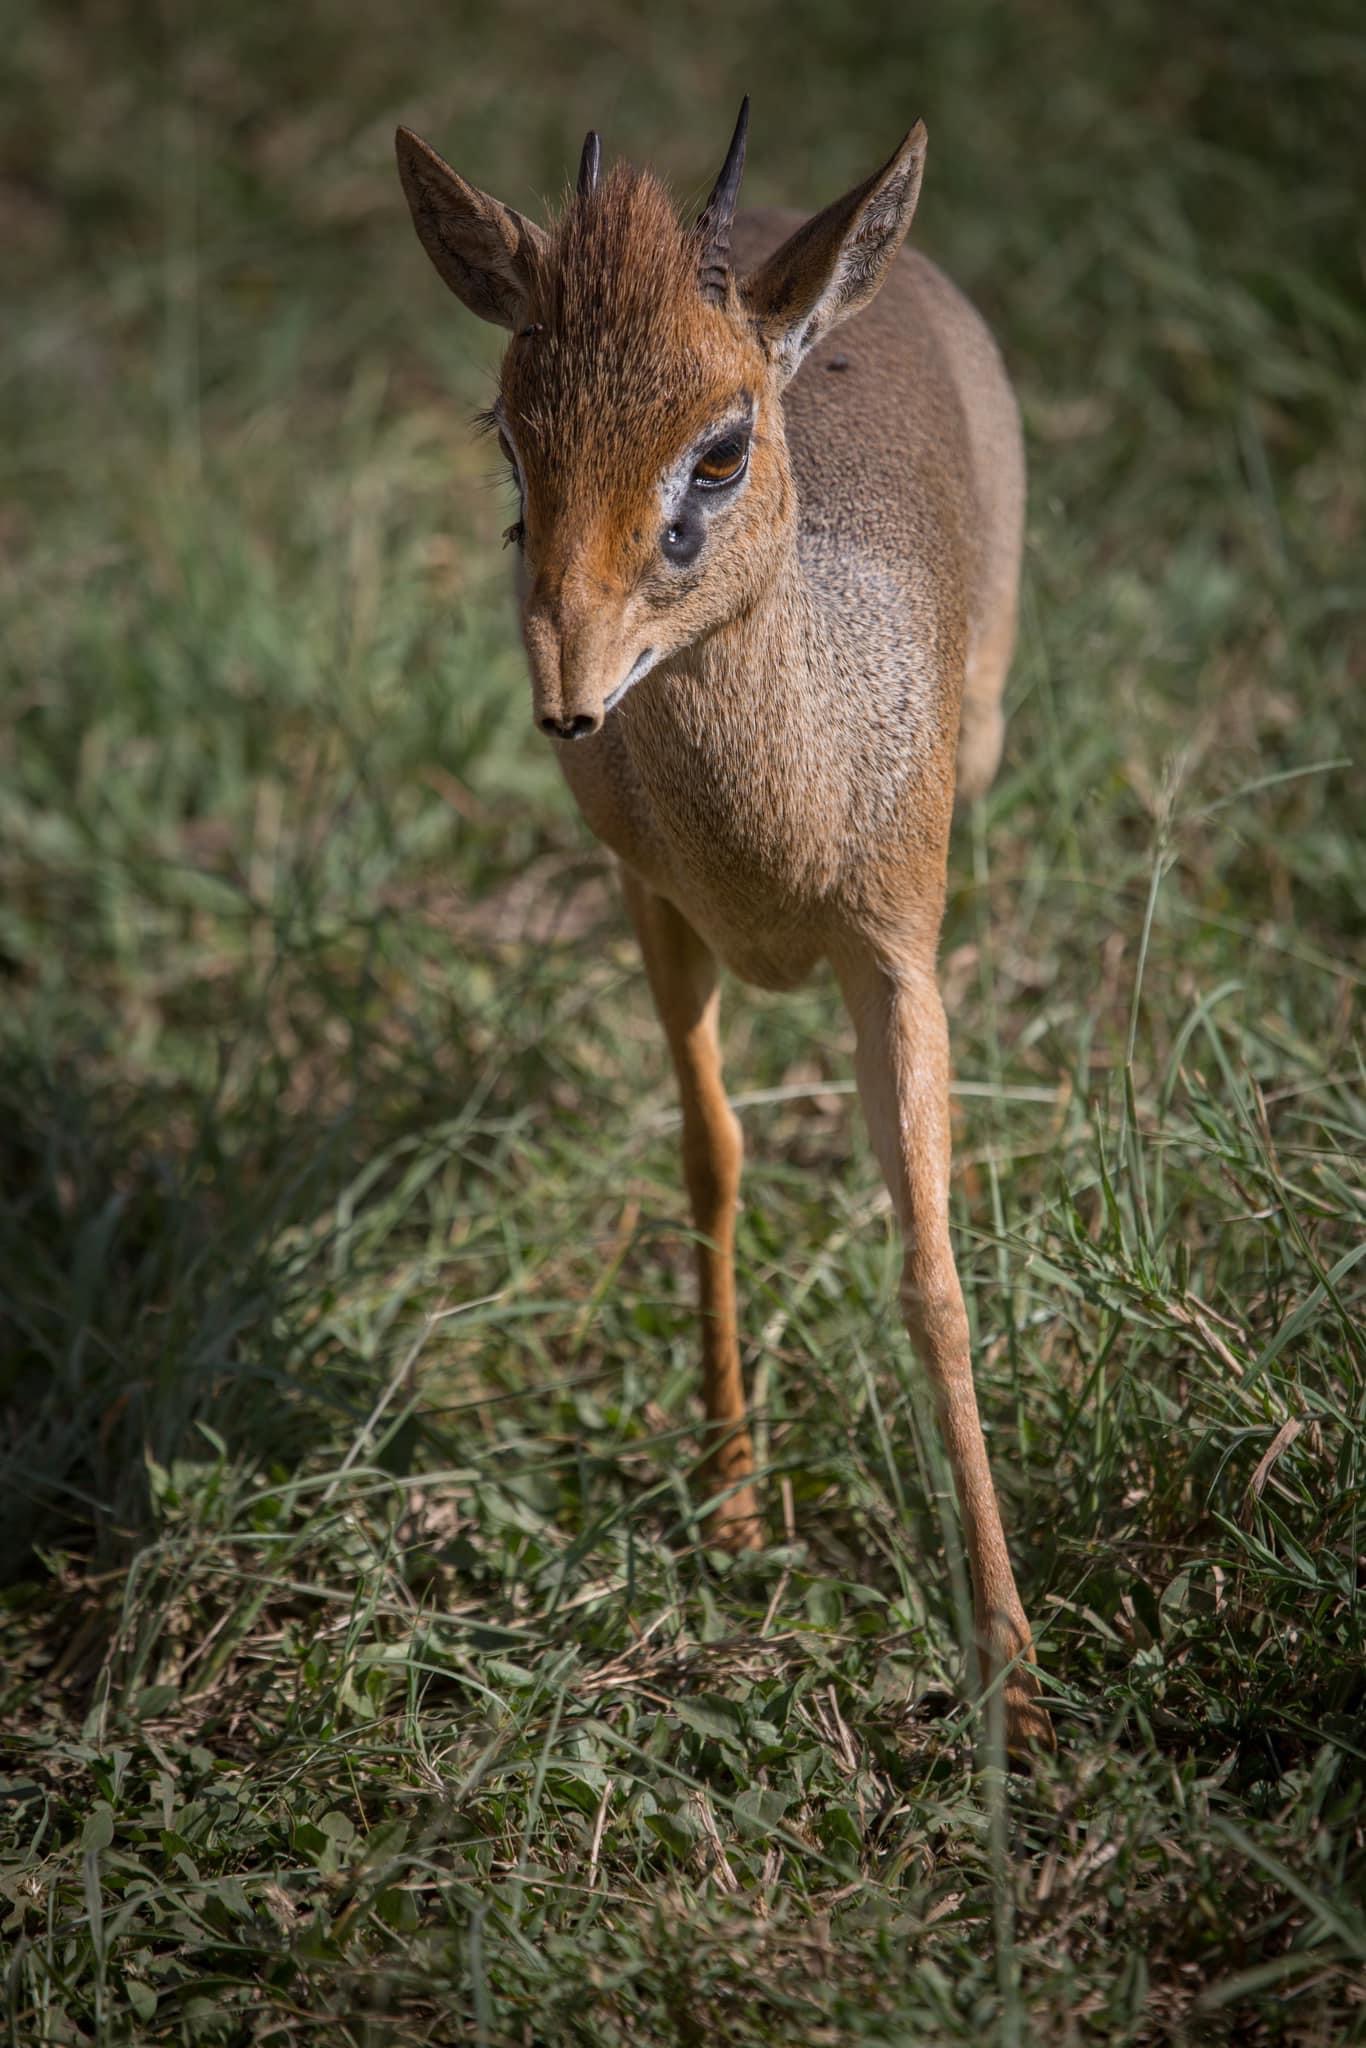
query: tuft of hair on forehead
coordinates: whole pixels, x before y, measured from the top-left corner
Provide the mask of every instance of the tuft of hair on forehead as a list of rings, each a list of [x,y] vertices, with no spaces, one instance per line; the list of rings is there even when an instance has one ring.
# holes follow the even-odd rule
[[[509,345],[501,377],[504,402],[515,420],[538,442],[541,460],[557,470],[573,459],[569,451],[588,437],[601,452],[604,437],[650,434],[650,416],[666,405],[674,416],[707,389],[708,340],[715,341],[723,316],[705,301],[698,286],[698,233],[680,222],[668,189],[654,174],[619,162],[587,193],[571,193],[538,258],[525,325]]]
[[[588,194],[572,193],[553,229],[539,281],[546,300],[538,316],[569,339],[593,332],[605,321],[643,327],[656,322],[665,308],[675,309],[697,297],[698,237],[679,222],[670,192],[655,174],[619,161]]]

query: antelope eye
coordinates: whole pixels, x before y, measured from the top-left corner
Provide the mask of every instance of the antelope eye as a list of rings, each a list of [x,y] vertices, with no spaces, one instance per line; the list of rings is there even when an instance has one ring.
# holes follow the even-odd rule
[[[500,429],[497,435],[498,446],[503,456],[511,467],[516,471],[516,462],[510,442],[504,432]]]
[[[731,433],[709,446],[701,455],[694,469],[692,480],[694,486],[703,490],[723,487],[737,482],[746,468],[749,455],[749,438],[741,433]]]

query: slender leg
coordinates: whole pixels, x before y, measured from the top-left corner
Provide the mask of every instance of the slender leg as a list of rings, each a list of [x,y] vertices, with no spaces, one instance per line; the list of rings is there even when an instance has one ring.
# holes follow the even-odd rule
[[[710,1493],[730,1489],[711,1517],[711,1538],[733,1549],[761,1547],[762,1537],[753,1485],[753,1449],[747,1424],[737,1333],[733,1259],[735,1214],[742,1159],[741,1129],[725,1097],[717,1027],[719,1000],[716,959],[677,908],[623,869],[625,898],[642,947],[651,989],[677,1073],[683,1117],[683,1162],[698,1242],[696,1249],[702,1319],[703,1395],[707,1423],[704,1480]]]
[[[905,1243],[901,1304],[909,1335],[929,1377],[962,1515],[973,1589],[975,1630],[983,1683],[989,1685],[1013,1659],[1031,1655],[1031,1634],[1016,1590],[982,1434],[971,1368],[968,1324],[947,1227],[950,1151],[948,1034],[929,951],[921,962],[894,960],[867,952],[840,963],[840,979],[856,1026],[859,1087],[872,1138],[899,1216]],[[1053,1745],[1051,1725],[1037,1697],[1040,1686],[1032,1667],[1024,1661],[1009,1674],[1003,1687],[1007,1746],[1014,1750]]]
[[[1001,700],[1014,648],[1016,627],[1014,595],[990,630],[983,634],[969,655],[962,699],[956,769],[956,799],[960,809],[985,793],[995,777],[1003,747],[1004,723]]]

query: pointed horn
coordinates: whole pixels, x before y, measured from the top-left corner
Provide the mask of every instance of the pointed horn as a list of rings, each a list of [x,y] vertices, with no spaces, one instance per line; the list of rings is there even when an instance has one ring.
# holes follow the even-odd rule
[[[589,131],[584,141],[577,181],[578,196],[588,197],[595,191],[599,177],[602,149],[601,138],[597,131]]]
[[[744,164],[750,102],[747,94],[742,102],[734,133],[721,171],[697,225],[700,242],[698,281],[702,296],[713,303],[724,303],[728,291],[730,272],[730,235]]]

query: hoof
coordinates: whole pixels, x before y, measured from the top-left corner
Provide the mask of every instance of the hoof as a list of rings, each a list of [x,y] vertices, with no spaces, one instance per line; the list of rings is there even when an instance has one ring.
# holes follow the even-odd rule
[[[1004,1695],[1005,1721],[1005,1744],[1008,1756],[1012,1762],[1029,1765],[1041,1754],[1051,1754],[1056,1751],[1057,1741],[1050,1716],[1037,1695],[1037,1684],[1031,1680],[1023,1684],[1012,1682],[1007,1684]]]
[[[709,1514],[706,1525],[707,1540],[709,1544],[735,1554],[744,1551],[756,1551],[764,1548],[764,1535],[754,1488],[745,1484],[732,1493]]]
[[[979,1637],[979,1668],[984,1693],[987,1730],[1002,1729],[1005,1750],[1012,1763],[1027,1765],[1041,1754],[1055,1752],[1057,1746],[1051,1720],[1041,1698],[1041,1683],[1033,1659],[1029,1628],[1022,1615],[998,1614],[994,1630],[983,1629]]]

